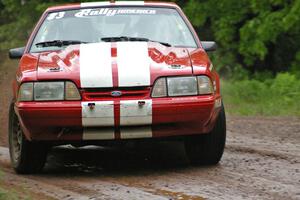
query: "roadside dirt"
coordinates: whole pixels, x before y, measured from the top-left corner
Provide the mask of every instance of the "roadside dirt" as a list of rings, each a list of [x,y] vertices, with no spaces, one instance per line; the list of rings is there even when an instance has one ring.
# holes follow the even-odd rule
[[[191,167],[185,157],[183,145],[176,142],[170,143],[164,142],[145,145],[135,148],[129,147],[117,149],[111,148],[89,147],[79,149],[68,147],[56,148],[50,153],[46,167],[42,175],[17,176],[10,167],[8,151],[6,147],[0,147],[0,167],[4,174],[0,180],[4,183],[23,188],[41,196],[33,196],[33,199],[131,199],[190,199],[194,200],[211,199],[300,199],[300,119],[294,118],[228,117],[228,137],[226,149],[222,160],[218,166]]]
[[[18,61],[13,60],[15,61],[9,60],[7,58],[7,54],[0,54],[0,128],[0,145],[7,145],[7,138],[6,136],[8,124],[7,123],[8,110],[11,98],[12,98],[12,81],[15,77],[15,72],[17,68],[18,64]]]

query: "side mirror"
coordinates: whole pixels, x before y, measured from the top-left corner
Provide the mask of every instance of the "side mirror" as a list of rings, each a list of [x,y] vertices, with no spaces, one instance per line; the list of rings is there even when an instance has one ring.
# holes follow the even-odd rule
[[[214,51],[217,49],[217,45],[216,42],[212,41],[202,41],[201,43],[204,50],[208,52],[210,51]]]
[[[10,49],[9,52],[9,58],[12,59],[19,59],[23,56],[25,49],[25,47],[21,47],[19,48]]]

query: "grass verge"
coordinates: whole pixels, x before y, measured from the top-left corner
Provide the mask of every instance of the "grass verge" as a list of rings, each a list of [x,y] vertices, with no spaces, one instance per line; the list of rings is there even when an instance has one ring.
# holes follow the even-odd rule
[[[13,186],[13,188],[9,185],[4,182],[4,177],[3,179],[4,173],[0,168],[0,200],[30,200],[32,199],[23,188],[18,188],[20,187]]]
[[[221,90],[223,96],[223,100],[226,108],[226,112],[233,115],[240,115],[253,116],[257,115],[268,116],[300,116],[300,80],[294,75],[287,73],[279,73],[276,77],[272,79],[258,80],[253,79],[249,80],[238,80],[222,81]]]

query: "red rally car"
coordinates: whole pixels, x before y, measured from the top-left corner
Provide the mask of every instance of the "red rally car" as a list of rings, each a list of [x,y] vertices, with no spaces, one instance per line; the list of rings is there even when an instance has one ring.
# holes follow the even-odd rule
[[[206,52],[215,50],[216,46],[214,42],[201,42],[192,26],[180,8],[174,3],[159,3],[134,1],[130,2],[121,1],[119,2],[101,2],[74,4],[48,8],[41,17],[29,39],[26,47],[11,49],[9,53],[10,58],[21,58],[13,85],[13,99],[11,103],[9,117],[9,146],[12,165],[17,173],[32,173],[40,171],[45,163],[49,146],[65,144],[75,144],[80,145],[114,143],[150,138],[178,139],[184,142],[187,155],[192,164],[217,164],[222,157],[226,136],[226,125],[225,114],[221,96],[219,78]]]

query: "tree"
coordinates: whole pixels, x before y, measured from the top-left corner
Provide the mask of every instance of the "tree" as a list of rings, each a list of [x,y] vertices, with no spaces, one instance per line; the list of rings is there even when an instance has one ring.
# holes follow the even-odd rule
[[[260,70],[271,70],[273,73],[284,70],[288,70],[291,65],[300,65],[299,61],[300,49],[299,45],[300,39],[300,0],[205,0],[191,0],[185,5],[185,10],[188,15],[197,29],[201,37],[205,39],[215,39],[221,47],[218,55],[214,57],[217,62],[222,67],[229,65],[241,65],[253,72]]]

